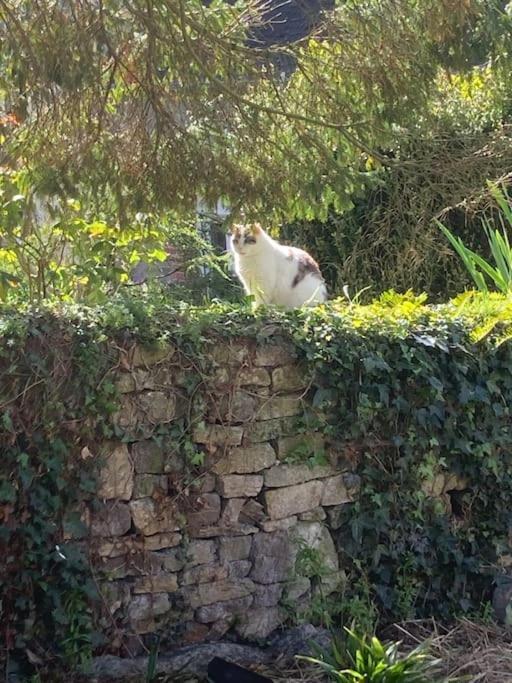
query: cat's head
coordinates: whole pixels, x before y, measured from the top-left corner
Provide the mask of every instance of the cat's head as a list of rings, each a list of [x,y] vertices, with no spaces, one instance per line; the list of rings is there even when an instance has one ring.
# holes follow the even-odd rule
[[[231,233],[233,250],[237,253],[244,256],[256,251],[261,240],[263,233],[261,226],[257,223],[243,225],[238,224],[233,225]]]

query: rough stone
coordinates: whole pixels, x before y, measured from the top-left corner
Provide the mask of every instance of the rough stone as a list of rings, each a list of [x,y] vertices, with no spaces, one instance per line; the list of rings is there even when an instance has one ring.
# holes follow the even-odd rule
[[[306,464],[278,464],[263,473],[266,487],[270,488],[291,486],[313,480],[328,477],[334,473],[331,465],[319,465],[311,467]]]
[[[184,571],[181,578],[180,582],[182,585],[199,584],[209,582],[222,581],[228,578],[228,567],[216,564],[201,564]]]
[[[258,396],[243,390],[237,390],[230,394],[224,394],[218,404],[212,410],[214,415],[220,414],[221,418],[226,421],[232,423],[239,423],[246,422],[253,419],[258,409],[260,400]]]
[[[250,558],[253,563],[253,568],[250,574],[250,578],[259,583],[266,584],[271,584],[289,579],[289,574],[293,567],[292,549],[286,532],[276,532],[274,533],[259,533],[254,537],[250,555]]]
[[[214,562],[216,558],[216,545],[214,541],[208,540],[192,540],[189,545],[186,552],[187,556],[187,563],[189,567],[200,564],[204,564]]]
[[[191,644],[204,642],[210,635],[210,629],[206,624],[202,624],[192,621],[184,623],[180,637],[180,641],[185,645],[191,645]]]
[[[285,583],[273,583],[275,584],[257,585],[254,594],[254,607],[272,607],[278,604],[285,588]]]
[[[96,504],[91,511],[90,518],[90,530],[91,536],[99,536],[106,537],[121,536],[127,533],[131,526],[131,520],[130,511],[127,504],[117,501]]]
[[[242,598],[252,594],[254,589],[254,585],[252,581],[248,579],[241,579],[236,581],[231,581],[227,580],[207,583],[202,583],[195,586],[189,595],[189,604],[194,609],[202,606],[224,601]]]
[[[102,498],[107,500],[111,498],[117,498],[121,500],[130,500],[133,488],[133,467],[127,445],[123,443],[107,443],[101,453],[101,463],[98,480],[98,498]]]
[[[222,525],[232,526],[238,524],[241,511],[245,503],[246,502],[244,498],[229,498],[225,503],[224,508],[222,514]]]
[[[129,586],[123,581],[102,581],[99,585],[99,592],[103,603],[112,615],[120,609],[127,606],[130,602],[131,596]]]
[[[294,528],[290,535],[291,545],[292,548],[293,564],[301,546],[309,549],[317,551],[321,560],[325,573],[320,580],[323,594],[327,594],[337,589],[344,576],[340,571],[338,556],[334,542],[326,526],[317,522],[299,522]]]
[[[198,509],[186,514],[188,527],[201,527],[216,524],[220,517],[221,507],[220,496],[216,493],[206,493],[199,496],[195,502]]]
[[[147,391],[138,395],[139,405],[145,415],[146,420],[155,425],[171,422],[176,415],[176,396],[172,393],[166,393],[158,391]]]
[[[133,443],[131,449],[134,466],[136,474],[164,474],[165,456],[163,449],[157,445],[153,440],[146,440],[139,442]]]
[[[137,428],[139,420],[137,405],[134,396],[126,394],[120,396],[119,405],[119,410],[112,415],[112,421],[119,429],[131,435],[133,431]]]
[[[299,514],[299,520],[304,521],[317,521],[317,522],[325,520],[327,515],[323,507],[318,507],[313,510],[303,513]]]
[[[247,474],[254,473],[272,466],[276,461],[276,453],[270,444],[266,443],[262,443],[251,447],[230,449],[212,468],[214,472],[221,475],[230,474]]]
[[[231,579],[236,579],[243,578],[247,577],[252,567],[252,563],[248,560],[236,560],[232,562],[229,562],[227,566],[228,570],[228,577]]]
[[[126,555],[108,558],[102,558],[96,565],[97,571],[112,580],[135,576],[144,576],[148,574],[160,572],[161,566],[161,559],[151,552],[139,551]]]
[[[220,559],[222,563],[237,560],[244,560],[248,558],[250,553],[253,538],[250,536],[241,537],[225,538],[220,538]]]
[[[239,498],[244,497],[248,498],[258,495],[263,485],[263,476],[259,475],[234,475],[226,475],[219,477],[218,484],[218,489],[222,496],[226,498]]]
[[[266,520],[261,523],[261,527],[263,531],[267,532],[271,532],[283,530],[287,530],[291,528],[296,524],[298,520],[298,516],[293,516],[289,517],[275,520]]]
[[[493,592],[492,605],[497,620],[510,626],[512,623],[512,578],[507,576],[503,576]]]
[[[299,395],[275,395],[267,398],[262,402],[259,408],[256,412],[256,419],[263,421],[273,419],[291,417],[303,414],[303,398]]]
[[[248,360],[250,349],[248,345],[240,342],[233,342],[228,345],[224,344],[219,344],[213,347],[210,352],[210,357],[212,361],[218,365],[241,365]]]
[[[303,389],[307,387],[310,379],[306,368],[295,365],[288,365],[286,366],[278,367],[272,371],[272,386],[274,391],[295,391]]]
[[[468,485],[467,479],[460,477],[454,473],[448,472],[440,472],[431,479],[423,481],[422,485],[422,489],[428,496],[439,497],[449,491],[456,490],[464,490]]]
[[[214,474],[210,473],[205,473],[201,478],[195,485],[198,486],[200,493],[209,493],[215,490],[216,484],[216,478]]]
[[[250,640],[257,640],[266,638],[281,625],[284,620],[284,616],[278,607],[262,607],[250,609],[250,613],[241,616],[240,620],[235,625],[235,630],[241,637]]]
[[[326,479],[323,483],[324,487],[321,500],[322,505],[330,506],[337,505],[349,502],[353,500],[346,487],[343,474],[340,474]]]
[[[256,350],[254,361],[254,365],[258,367],[266,366],[273,367],[280,365],[286,365],[293,364],[294,360],[295,360],[292,347],[284,344],[278,344],[271,343],[264,345],[260,345]]]
[[[128,610],[128,615],[131,622],[138,622],[148,620],[156,616],[160,616],[167,613],[171,607],[168,595],[164,593],[158,593],[154,595],[140,595],[132,598]]]
[[[122,537],[108,539],[100,539],[92,546],[96,554],[100,557],[112,558],[140,551],[144,548],[144,544],[138,536],[124,536]]]
[[[265,369],[261,367],[242,367],[236,378],[237,385],[242,386],[269,386],[271,382],[270,373]]]
[[[132,367],[150,367],[165,360],[169,360],[175,354],[176,349],[173,345],[167,344],[156,347],[143,346],[137,343],[130,351],[128,360]]]
[[[186,559],[184,550],[180,548],[169,549],[158,554],[161,559],[162,569],[169,572],[180,572],[186,565]]]
[[[284,418],[254,422],[244,425],[243,434],[244,444],[257,443],[268,441],[284,436],[290,435],[296,432],[299,425],[296,417]]]
[[[256,533],[260,530],[256,527],[248,524],[238,524],[225,525],[227,524],[208,527],[198,528],[193,527],[189,529],[189,535],[195,538],[212,538],[220,536],[245,536]]]
[[[152,575],[143,577],[135,582],[133,590],[134,594],[157,593],[174,593],[178,588],[177,574],[166,573],[164,574]]]
[[[168,532],[179,530],[180,526],[176,519],[176,512],[173,506],[166,500],[158,502],[151,498],[142,498],[129,502],[134,524],[137,530],[144,535],[149,536],[162,532]]]
[[[217,425],[208,425],[204,427],[196,428],[193,432],[192,437],[195,443],[222,446],[236,446],[241,444],[244,431],[242,427]]]
[[[177,546],[181,542],[182,538],[181,534],[177,533],[157,533],[157,534],[150,536],[144,538],[144,545],[145,549],[154,551]]]
[[[154,496],[158,492],[163,493],[167,493],[168,487],[168,480],[166,475],[144,474],[138,474],[134,476],[133,497],[135,499]]]
[[[278,489],[269,490],[265,491],[264,496],[267,511],[271,519],[278,519],[290,516],[311,510],[319,506],[324,484],[320,481],[313,480],[305,483]]]
[[[239,519],[243,523],[247,523],[251,524],[255,523],[259,523],[266,519],[266,514],[263,505],[257,501],[253,499],[248,499],[245,503],[241,511]]]
[[[311,580],[307,577],[301,577],[299,576],[294,579],[286,583],[285,591],[286,599],[289,601],[294,601],[299,599],[309,591],[311,587]]]
[[[196,613],[196,619],[201,623],[209,623],[219,621],[228,621],[232,622],[236,615],[243,614],[250,608],[253,603],[253,599],[252,594],[248,596],[238,599],[221,602],[200,607]]]

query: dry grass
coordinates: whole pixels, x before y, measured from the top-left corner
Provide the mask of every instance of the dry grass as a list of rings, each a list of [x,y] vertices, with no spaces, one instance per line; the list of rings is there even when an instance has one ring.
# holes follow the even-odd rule
[[[386,639],[401,640],[406,648],[412,648],[425,641],[429,641],[432,654],[442,660],[442,673],[450,681],[463,681],[467,683],[512,683],[512,630],[493,624],[481,624],[462,619],[455,626],[447,627],[432,620],[401,623],[386,629]]]

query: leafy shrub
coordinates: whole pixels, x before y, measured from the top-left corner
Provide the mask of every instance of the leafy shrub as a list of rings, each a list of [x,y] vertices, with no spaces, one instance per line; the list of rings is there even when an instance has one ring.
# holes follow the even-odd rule
[[[346,628],[347,637],[344,643],[336,643],[333,639],[330,653],[324,653],[317,657],[298,657],[305,660],[318,665],[326,672],[330,679],[339,683],[436,683],[435,673],[440,661],[430,657],[426,651],[426,646],[420,646],[406,655],[400,656],[399,651],[400,643],[382,644],[377,637],[361,636]]]
[[[484,218],[483,223],[491,254],[494,260],[494,266],[477,253],[465,246],[461,238],[456,236],[440,223],[438,225],[459,255],[479,290],[483,292],[488,292],[488,280],[492,283],[497,290],[506,295],[512,294],[512,251],[507,234],[506,225],[512,230],[512,210],[507,192],[495,188],[490,189],[502,212],[500,217],[501,231],[494,229],[489,219]]]

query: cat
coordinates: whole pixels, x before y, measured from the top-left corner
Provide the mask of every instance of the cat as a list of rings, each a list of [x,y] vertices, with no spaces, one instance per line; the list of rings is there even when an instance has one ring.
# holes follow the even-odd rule
[[[234,253],[235,271],[242,283],[247,294],[254,296],[255,303],[280,306],[289,309],[304,306],[314,306],[327,300],[327,289],[317,263],[308,253],[299,248],[282,245],[270,237],[258,223],[249,225],[235,225],[232,229],[231,247]]]

